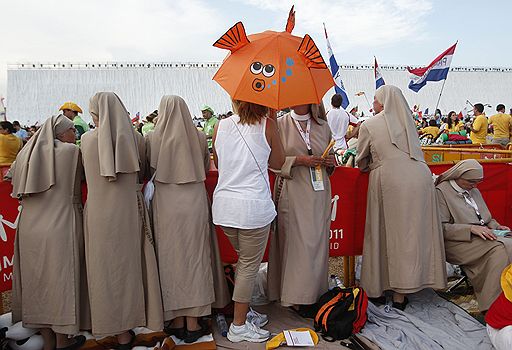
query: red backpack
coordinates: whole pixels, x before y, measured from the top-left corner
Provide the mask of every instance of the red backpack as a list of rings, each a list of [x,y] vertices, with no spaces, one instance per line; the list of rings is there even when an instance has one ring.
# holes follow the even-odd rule
[[[318,310],[314,319],[315,331],[322,333],[322,337],[327,341],[334,341],[348,338],[351,335],[359,332],[363,327],[367,320],[368,296],[362,288],[347,288],[343,289],[336,287],[322,295],[316,305]]]

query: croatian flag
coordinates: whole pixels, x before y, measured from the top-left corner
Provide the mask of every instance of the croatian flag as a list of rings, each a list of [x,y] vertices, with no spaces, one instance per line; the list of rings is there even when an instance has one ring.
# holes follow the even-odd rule
[[[329,55],[329,62],[330,68],[335,84],[335,93],[342,95],[342,108],[347,108],[349,104],[349,100],[342,81],[341,76],[341,71],[339,66],[333,54],[329,41],[326,29],[324,24],[325,37],[326,37],[328,53]]]
[[[440,81],[446,79],[448,74],[453,54],[454,54],[457,43],[456,43],[433,60],[428,66],[414,69],[407,68],[411,75],[411,80],[409,84],[409,88],[414,91],[417,92],[430,81]]]
[[[380,68],[378,65],[376,58],[374,56],[374,71],[376,87],[377,90],[380,86],[385,85],[385,82],[383,78],[381,73]]]

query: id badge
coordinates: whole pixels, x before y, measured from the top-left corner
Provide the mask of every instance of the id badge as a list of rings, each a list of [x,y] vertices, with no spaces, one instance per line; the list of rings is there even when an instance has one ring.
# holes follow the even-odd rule
[[[324,188],[323,175],[322,170],[320,166],[316,167],[310,169],[311,180],[314,191],[322,191],[326,188]]]

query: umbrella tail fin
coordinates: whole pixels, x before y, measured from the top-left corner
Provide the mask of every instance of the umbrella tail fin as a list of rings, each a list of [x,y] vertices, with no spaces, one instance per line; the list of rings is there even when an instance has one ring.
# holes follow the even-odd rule
[[[311,37],[307,33],[303,39],[297,51],[303,55],[309,68],[328,68],[318,48]]]
[[[218,48],[230,50],[232,53],[245,46],[250,42],[246,34],[245,29],[242,22],[238,22],[233,26],[222,36],[212,45]]]
[[[289,33],[292,33],[293,30],[295,25],[295,16],[294,5],[292,5],[292,7],[289,13],[289,16],[287,22],[285,31]]]

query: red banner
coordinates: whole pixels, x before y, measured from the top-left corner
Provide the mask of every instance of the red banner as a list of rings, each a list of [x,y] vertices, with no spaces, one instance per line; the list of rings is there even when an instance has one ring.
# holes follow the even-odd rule
[[[0,182],[0,292],[1,292],[11,289],[12,275],[12,264],[14,249],[15,229],[17,225],[18,211],[18,201],[10,197],[12,188],[9,182]]]
[[[331,209],[330,256],[337,256],[358,255],[362,254],[366,206],[366,196],[368,185],[368,174],[362,173],[357,169],[349,168],[337,168],[331,179],[332,192]],[[512,166],[507,164],[484,164],[485,179],[478,187],[494,217],[502,224],[512,227],[512,201],[508,203],[507,198],[512,198]],[[0,292],[11,289],[13,247],[18,214],[18,201],[10,198],[11,186],[9,182],[0,182],[0,241]],[[217,228],[217,233],[223,261],[231,263],[237,261],[237,256],[221,229]],[[206,180],[207,189],[211,197],[217,181],[217,172],[211,172]],[[434,174],[439,174],[450,167],[448,166],[436,165],[430,167]]]

